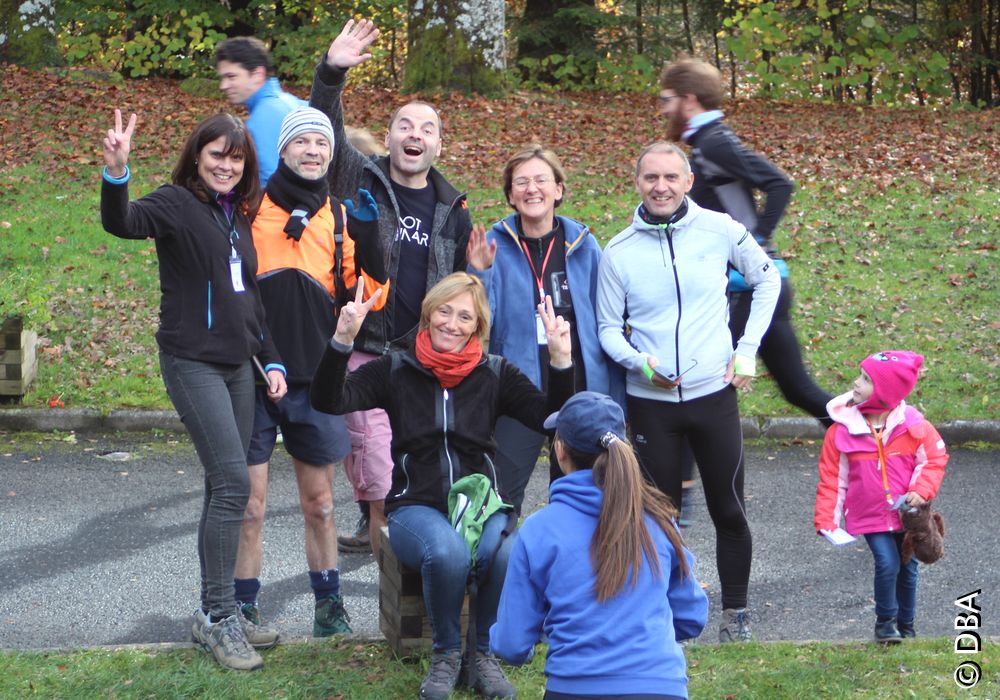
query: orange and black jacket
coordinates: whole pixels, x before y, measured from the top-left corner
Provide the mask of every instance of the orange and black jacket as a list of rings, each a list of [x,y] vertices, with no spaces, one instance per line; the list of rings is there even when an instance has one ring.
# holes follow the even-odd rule
[[[389,283],[384,271],[373,272],[360,269],[344,206],[332,197],[313,215],[299,240],[291,239],[283,230],[290,214],[265,195],[253,224],[253,239],[257,254],[257,282],[265,309],[268,327],[286,368],[288,383],[308,383],[336,326],[336,317],[341,305],[354,297],[358,276],[364,276],[365,300],[381,288],[383,293],[373,306],[375,310],[382,308],[388,295]],[[336,245],[336,236],[342,232],[342,252],[339,277],[343,285],[338,285]],[[378,236],[370,236],[366,239],[378,246]],[[366,224],[351,219],[352,226]]]

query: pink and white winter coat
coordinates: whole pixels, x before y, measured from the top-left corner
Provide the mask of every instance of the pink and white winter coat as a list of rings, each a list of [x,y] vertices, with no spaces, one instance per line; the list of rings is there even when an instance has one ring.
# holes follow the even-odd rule
[[[898,497],[912,490],[929,502],[938,492],[948,459],[944,442],[935,428],[914,408],[903,402],[888,414],[883,435],[883,449],[891,501],[886,496],[876,441],[865,418],[854,406],[846,406],[852,392],[848,392],[831,400],[827,406],[829,414],[835,422],[827,431],[819,460],[819,483],[817,489],[814,518],[815,530],[837,528],[843,519],[845,530],[853,535],[902,530],[898,511],[890,509]]]

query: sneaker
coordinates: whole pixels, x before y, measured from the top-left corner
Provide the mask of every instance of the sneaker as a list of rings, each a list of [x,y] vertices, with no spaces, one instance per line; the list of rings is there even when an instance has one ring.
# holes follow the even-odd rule
[[[727,609],[723,610],[723,620],[719,630],[719,637],[720,643],[739,642],[748,642],[752,640],[752,635],[750,625],[750,615],[746,608],[739,609]]]
[[[420,687],[420,693],[419,697],[423,700],[444,700],[450,696],[456,686],[461,669],[462,658],[460,649],[446,652],[434,652],[431,657],[429,672]]]
[[[916,638],[915,628],[913,622],[907,623],[899,621],[897,624],[897,628],[902,638]]]
[[[313,637],[326,637],[338,634],[348,634],[352,633],[349,616],[343,604],[343,596],[336,595],[322,597],[316,601],[314,618]]]
[[[269,649],[278,643],[280,635],[278,631],[273,628],[261,624],[259,608],[256,604],[237,604],[237,616],[242,627],[247,640],[255,649]]]
[[[476,667],[476,675],[475,688],[486,698],[517,699],[517,693],[505,675],[495,656],[491,653],[477,652],[475,661]]]
[[[902,637],[894,617],[886,620],[876,622],[874,632],[874,637],[876,642],[888,644],[896,644],[902,642]]]
[[[338,551],[342,553],[368,553],[372,552],[369,531],[369,518],[362,516],[358,522],[354,534],[350,536],[338,536]]]
[[[214,624],[209,624],[208,616],[199,608],[195,614],[192,626],[192,639],[204,650],[213,654],[218,663],[224,667],[235,670],[255,670],[263,667],[263,659],[248,642],[236,614],[230,616]]]

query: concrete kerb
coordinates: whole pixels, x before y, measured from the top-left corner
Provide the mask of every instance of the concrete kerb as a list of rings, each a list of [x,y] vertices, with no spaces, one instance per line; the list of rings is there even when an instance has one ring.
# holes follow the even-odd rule
[[[183,425],[174,411],[140,410],[128,409],[114,410],[105,415],[94,409],[58,408],[54,409],[16,408],[12,409],[0,409],[0,430],[14,432],[89,431],[183,431]],[[824,427],[810,417],[758,417],[746,416],[741,419],[745,438],[802,439],[822,439],[825,433]],[[1000,444],[1000,420],[954,420],[935,424],[946,442],[953,445],[977,442]]]

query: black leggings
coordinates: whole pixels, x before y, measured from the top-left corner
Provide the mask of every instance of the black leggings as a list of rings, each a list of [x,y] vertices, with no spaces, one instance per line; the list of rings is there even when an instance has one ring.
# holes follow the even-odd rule
[[[799,344],[790,316],[793,294],[792,288],[787,279],[783,279],[777,305],[770,325],[763,337],[758,352],[765,365],[785,398],[788,402],[820,420],[827,427],[832,424],[827,414],[826,406],[832,396],[817,385],[804,366]],[[743,334],[750,311],[752,292],[730,295],[730,327],[734,345]]]
[[[736,392],[730,385],[718,392],[693,400],[674,403],[628,396],[627,403],[634,444],[648,478],[676,504],[680,504],[682,473],[682,455],[685,439],[690,445],[698,466],[710,516],[716,529],[716,554],[723,608],[745,608],[752,554],[752,540],[744,507],[744,480],[743,441]]]

